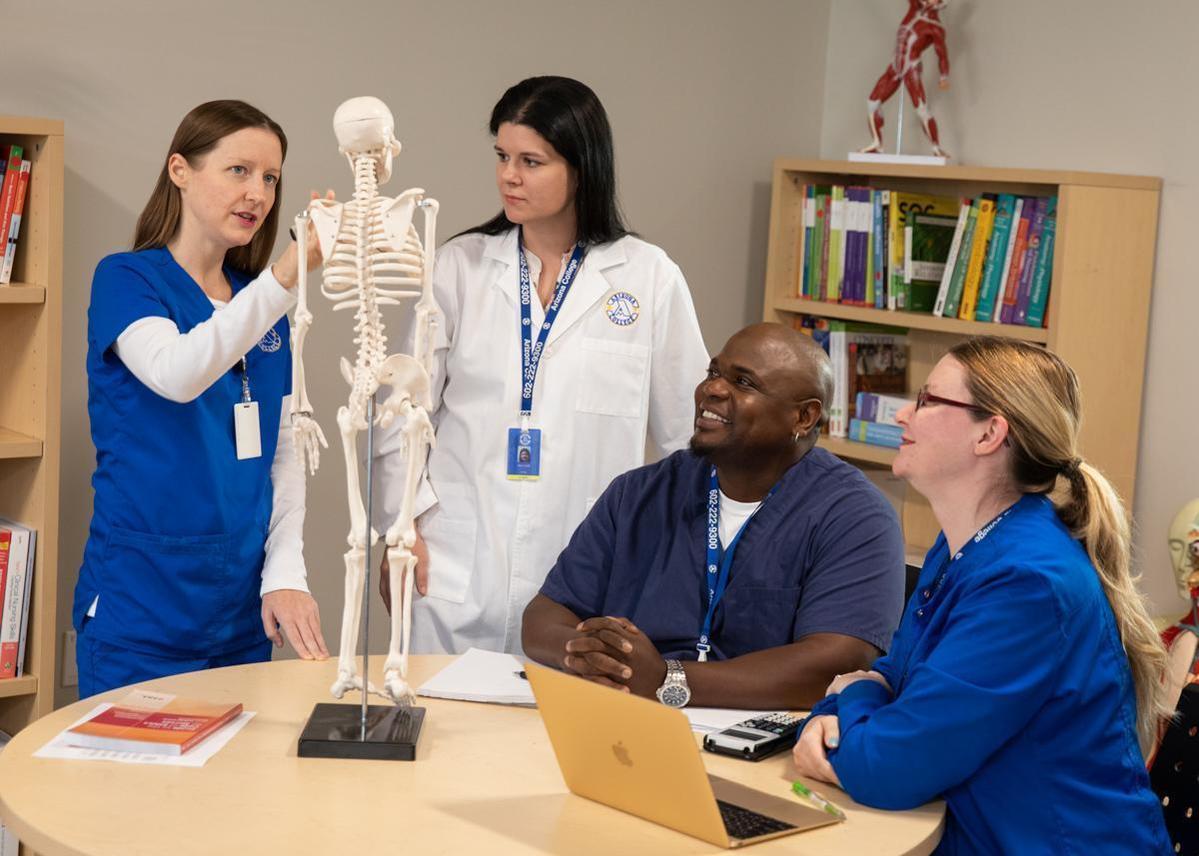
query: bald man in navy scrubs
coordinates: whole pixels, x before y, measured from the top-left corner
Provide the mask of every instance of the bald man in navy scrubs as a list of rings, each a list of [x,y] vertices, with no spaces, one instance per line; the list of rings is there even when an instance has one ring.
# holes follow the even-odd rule
[[[821,697],[834,675],[864,668],[887,649],[901,612],[904,580],[904,545],[894,509],[861,472],[815,445],[833,387],[829,357],[810,339],[783,325],[759,323],[732,336],[695,390],[695,429],[690,448],[616,478],[582,521],[523,618],[523,648],[532,659],[671,705],[791,709],[808,707]]]

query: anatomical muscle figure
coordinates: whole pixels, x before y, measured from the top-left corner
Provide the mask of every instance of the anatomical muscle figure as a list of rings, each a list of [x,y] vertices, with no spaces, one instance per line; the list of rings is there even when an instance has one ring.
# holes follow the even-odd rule
[[[921,56],[930,45],[936,52],[940,74],[939,85],[941,89],[948,89],[949,62],[945,39],[945,31],[938,14],[948,0],[908,0],[909,8],[898,29],[891,63],[877,81],[868,98],[868,124],[873,140],[861,152],[881,152],[883,148],[881,135],[883,123],[881,107],[897,90],[901,83],[905,86],[936,156],[948,157],[940,145],[936,121],[929,108],[923,85]]]

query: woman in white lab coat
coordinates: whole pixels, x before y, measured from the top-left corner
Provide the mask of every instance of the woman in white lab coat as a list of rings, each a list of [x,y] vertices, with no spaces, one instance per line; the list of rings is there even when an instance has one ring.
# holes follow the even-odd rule
[[[519,652],[522,614],[579,522],[614,476],[685,446],[693,432],[693,391],[709,361],[684,276],[662,250],[628,233],[616,203],[612,137],[606,114],[595,93],[581,82],[561,77],[538,77],[522,81],[506,91],[493,110],[489,128],[495,139],[497,185],[503,208],[493,219],[450,240],[437,253],[433,285],[441,312],[432,382],[436,446],[428,456],[428,480],[419,495],[417,592],[413,608],[412,650],[419,653],[462,652],[471,647]],[[381,533],[399,514],[405,465],[395,428],[383,434],[375,450],[379,485],[376,525]],[[522,322],[522,258],[525,268],[527,319]],[[522,379],[533,373],[531,398],[522,398]],[[381,593],[389,603],[388,574],[381,573]],[[545,345],[537,362],[539,336]]]

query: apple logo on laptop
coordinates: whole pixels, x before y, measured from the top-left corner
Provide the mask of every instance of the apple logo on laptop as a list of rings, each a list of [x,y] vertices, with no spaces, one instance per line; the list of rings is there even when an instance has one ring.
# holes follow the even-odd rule
[[[634,766],[627,748],[623,746],[623,743],[618,741],[612,748],[613,753],[619,763],[624,766],[629,767]]]

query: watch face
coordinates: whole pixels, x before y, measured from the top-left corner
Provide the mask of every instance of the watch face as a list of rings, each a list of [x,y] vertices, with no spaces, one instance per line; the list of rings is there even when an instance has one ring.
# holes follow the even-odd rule
[[[675,684],[662,687],[659,693],[660,701],[667,706],[678,708],[685,706],[690,697],[690,693],[688,689],[680,685]]]

